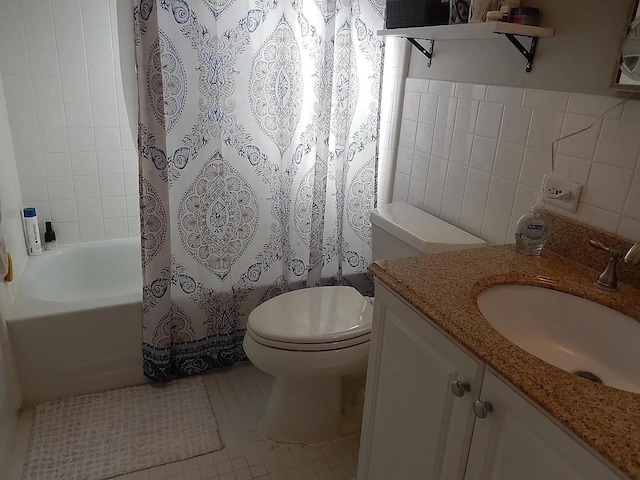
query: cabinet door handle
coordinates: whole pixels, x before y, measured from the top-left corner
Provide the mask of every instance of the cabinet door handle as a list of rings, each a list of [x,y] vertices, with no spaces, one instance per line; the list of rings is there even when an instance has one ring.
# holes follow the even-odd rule
[[[482,401],[478,399],[473,402],[473,411],[477,418],[483,419],[487,417],[488,413],[493,412],[493,404],[489,401]]]
[[[451,390],[453,394],[457,397],[463,397],[466,393],[470,391],[470,386],[469,382],[457,379],[451,382]]]

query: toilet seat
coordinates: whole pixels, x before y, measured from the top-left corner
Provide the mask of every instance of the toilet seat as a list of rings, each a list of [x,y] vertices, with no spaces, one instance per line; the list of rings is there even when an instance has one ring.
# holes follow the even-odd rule
[[[368,342],[370,338],[372,314],[372,305],[355,288],[342,286],[329,286],[296,290],[276,297],[260,305],[250,313],[247,326],[247,334],[255,341],[266,346],[285,350],[306,351],[323,351],[340,349]]]

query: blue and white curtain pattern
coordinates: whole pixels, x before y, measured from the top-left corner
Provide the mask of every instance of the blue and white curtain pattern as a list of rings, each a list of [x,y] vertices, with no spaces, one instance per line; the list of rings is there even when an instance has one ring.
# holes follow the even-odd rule
[[[371,259],[371,228],[368,218],[375,201],[379,99],[384,44],[375,32],[382,27],[384,0],[135,0],[136,57],[138,66],[141,222],[144,281],[143,318],[144,373],[152,380],[166,382],[172,377],[197,373],[245,359],[242,343],[248,315],[259,303],[288,290],[314,285],[352,283],[366,293],[372,286],[365,272]]]

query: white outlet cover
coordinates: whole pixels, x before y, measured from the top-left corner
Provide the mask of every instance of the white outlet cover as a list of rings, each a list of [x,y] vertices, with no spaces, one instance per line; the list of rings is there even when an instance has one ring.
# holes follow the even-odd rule
[[[544,175],[545,193],[544,200],[545,204],[552,205],[575,213],[577,210],[580,197],[583,186],[554,176]],[[555,194],[567,192],[568,190],[571,194],[568,200],[554,199],[550,197]]]

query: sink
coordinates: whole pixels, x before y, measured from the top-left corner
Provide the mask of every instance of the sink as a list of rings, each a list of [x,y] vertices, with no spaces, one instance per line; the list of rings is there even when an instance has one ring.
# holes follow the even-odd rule
[[[640,322],[612,309],[584,298],[546,288],[524,285],[501,285],[486,289],[479,294],[477,304],[483,316],[499,333],[521,348],[542,360],[571,373],[576,373],[587,378],[595,374],[605,385],[640,394]]]

